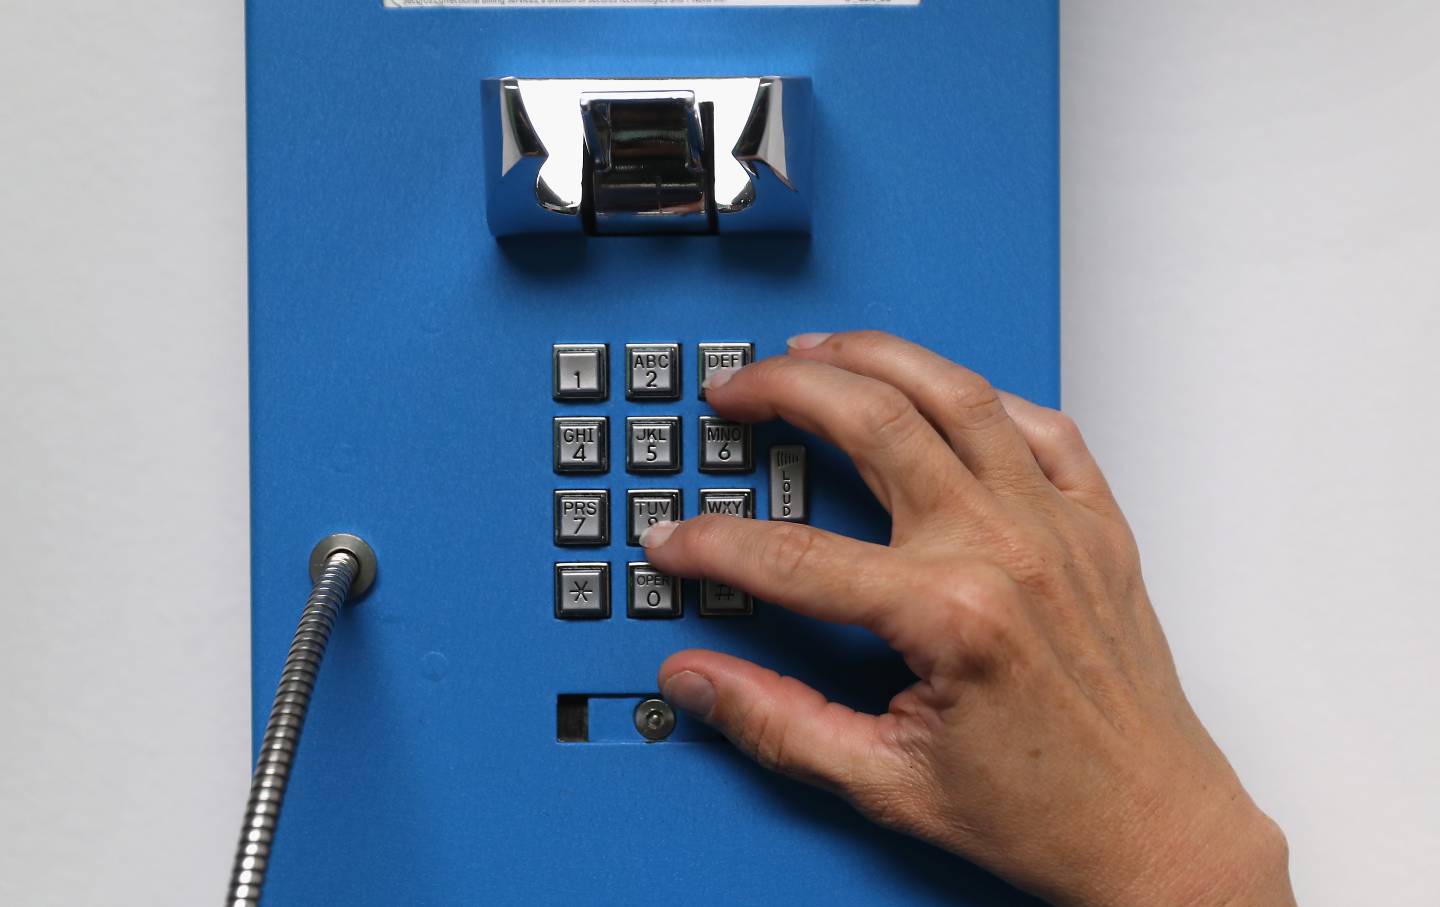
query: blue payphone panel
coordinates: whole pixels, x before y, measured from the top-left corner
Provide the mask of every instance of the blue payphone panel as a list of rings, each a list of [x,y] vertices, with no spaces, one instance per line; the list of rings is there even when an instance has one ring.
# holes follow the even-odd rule
[[[688,646],[718,647],[802,678],[837,699],[876,710],[909,681],[903,667],[863,633],[804,621],[759,601],[732,614],[698,582],[679,585],[672,614],[632,613],[633,563],[644,559],[628,533],[632,492],[674,501],[684,516],[732,491],[769,519],[771,449],[804,446],[812,524],[879,541],[887,536],[886,518],[836,451],[781,424],[754,428],[748,468],[702,471],[711,415],[697,391],[707,350],[776,355],[800,331],[876,327],[914,338],[987,375],[998,385],[1051,405],[1058,401],[1058,275],[1057,12],[1054,2],[930,0],[916,6],[396,9],[375,0],[248,0],[254,674],[256,739],[307,583],[305,554],[327,532],[353,531],[374,545],[381,571],[370,596],[342,614],[315,698],[270,869],[266,903],[308,905],[598,904],[1022,904],[1030,901],[953,857],[867,825],[833,798],[760,771],[684,716],[664,741],[651,744],[631,721],[665,655]],[[484,88],[495,77],[675,78],[773,75],[809,80],[808,235],[713,231],[671,236],[497,235],[487,215],[487,189],[498,176],[486,148],[498,120]],[[634,397],[628,344],[675,357],[677,393]],[[608,459],[604,469],[564,470],[565,442],[581,439]],[[663,427],[677,440],[662,471],[646,470],[644,460]],[[584,590],[582,606],[609,609],[571,620],[561,605]],[[579,516],[584,543],[568,545],[558,529]],[[573,365],[580,394],[560,393]]]

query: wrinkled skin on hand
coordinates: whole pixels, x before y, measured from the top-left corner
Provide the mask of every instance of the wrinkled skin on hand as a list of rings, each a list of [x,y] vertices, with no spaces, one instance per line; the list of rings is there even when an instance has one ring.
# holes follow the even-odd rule
[[[894,523],[889,546],[865,543],[807,526],[712,515],[652,527],[642,539],[650,562],[669,573],[715,578],[809,617],[865,627],[898,651],[918,679],[876,717],[833,703],[800,681],[725,654],[697,649],[674,654],[658,672],[665,697],[711,723],[763,766],[833,790],[874,821],[952,851],[1057,905],[1121,907],[1171,905],[1292,905],[1285,838],[1250,798],[1187,702],[1142,579],[1137,549],[1125,519],[1074,422],[1060,413],[995,390],[982,377],[918,346],[878,331],[794,337],[786,354],[714,376],[706,385],[707,400],[722,416],[756,423],[778,418],[830,440],[846,452]]]

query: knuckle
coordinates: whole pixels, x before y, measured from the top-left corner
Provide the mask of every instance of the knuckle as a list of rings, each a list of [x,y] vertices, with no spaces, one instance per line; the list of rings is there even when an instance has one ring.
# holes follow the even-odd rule
[[[874,389],[854,410],[856,429],[883,445],[893,445],[902,442],[911,436],[917,428],[919,415],[905,395],[897,389],[887,385],[882,385]]]
[[[1083,444],[1083,437],[1077,422],[1069,415],[1057,410],[1046,409],[1039,417],[1043,433],[1050,439],[1067,447],[1072,447]]]
[[[951,385],[949,393],[949,407],[967,427],[982,428],[999,423],[1010,418],[1003,402],[995,388],[982,376],[958,366],[960,377]]]
[[[761,560],[781,581],[791,581],[803,577],[814,550],[817,537],[815,533],[803,527],[791,525],[778,524],[771,527],[772,531],[770,537],[765,543]]]
[[[746,718],[746,744],[757,764],[770,771],[788,773],[792,766],[792,756],[787,744],[789,723],[773,707],[757,705]]]
[[[942,593],[945,606],[947,635],[962,642],[962,649],[973,657],[982,660],[1013,650],[1015,637],[1019,628],[1019,609],[1013,582],[1002,571],[982,568],[973,571],[963,579],[949,578]]]

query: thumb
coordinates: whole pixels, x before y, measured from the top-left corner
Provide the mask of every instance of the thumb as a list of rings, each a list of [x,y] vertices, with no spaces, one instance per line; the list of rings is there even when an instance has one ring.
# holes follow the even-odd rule
[[[810,686],[742,659],[708,650],[687,650],[671,656],[661,667],[658,680],[665,700],[708,722],[763,767],[848,795],[874,785],[892,757],[880,734],[879,719],[830,701]]]

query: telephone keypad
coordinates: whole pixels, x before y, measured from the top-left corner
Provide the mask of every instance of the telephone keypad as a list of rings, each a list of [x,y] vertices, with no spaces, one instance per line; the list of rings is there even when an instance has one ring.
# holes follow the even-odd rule
[[[638,407],[628,414],[606,407],[607,415],[556,415],[552,420],[553,470],[560,475],[602,475],[610,472],[610,421],[623,419],[624,435],[616,455],[623,453],[625,470],[636,476],[676,475],[684,471],[683,419],[678,415],[648,415]],[[643,561],[626,561],[623,576],[612,579],[610,561],[554,562],[554,616],[561,620],[610,619],[612,594],[625,596],[627,616],[638,619],[680,618],[685,608],[686,584]],[[621,541],[611,537],[612,488],[572,488],[553,491],[553,541],[557,548],[586,547],[605,549]],[[626,343],[623,363],[626,399],[641,405],[680,398],[682,349],[679,343]],[[609,346],[602,343],[561,343],[552,345],[553,398],[561,403],[606,401],[609,397]],[[696,417],[699,437],[693,466],[701,473],[750,473],[756,469],[752,426],[710,414]],[[640,535],[655,522],[683,520],[683,494],[679,488],[626,488],[624,504],[624,544],[638,549]],[[699,613],[702,617],[753,615],[754,601],[744,591],[713,579],[699,583]],[[757,489],[750,487],[700,489],[698,512],[755,518]],[[718,369],[743,367],[754,359],[753,343],[699,343],[699,376],[702,381]],[[782,465],[789,506],[779,519],[804,519],[802,452],[798,482],[794,481],[793,449]],[[770,454],[771,484],[777,479],[775,455]],[[795,489],[801,496],[795,507]]]
[[[626,421],[627,468],[633,472],[679,472],[682,467],[681,444],[681,421],[679,417],[628,417]]]
[[[608,419],[604,417],[558,417],[553,420],[553,443],[554,471],[563,474],[581,474],[606,473],[609,467]]]
[[[681,397],[681,355],[679,343],[633,343],[626,345],[626,397],[633,400],[675,400]]]
[[[591,490],[557,490],[554,495],[554,543],[560,546],[603,546],[609,543],[610,504],[608,491],[603,489]]]
[[[752,432],[749,424],[727,420],[716,417],[702,416],[699,420],[700,446],[699,469],[703,472],[750,472],[754,467],[752,452]]]
[[[555,617],[562,619],[603,619],[610,617],[610,587],[609,564],[601,562],[573,562],[555,564]]]

